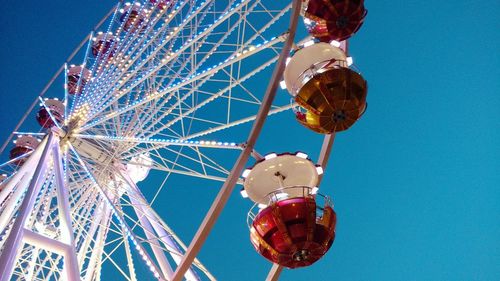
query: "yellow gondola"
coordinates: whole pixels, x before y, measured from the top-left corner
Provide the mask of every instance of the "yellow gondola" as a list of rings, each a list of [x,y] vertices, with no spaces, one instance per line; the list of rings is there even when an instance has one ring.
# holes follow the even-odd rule
[[[366,108],[367,83],[359,74],[349,68],[341,67],[329,69],[321,73],[318,73],[302,86],[295,97],[295,101],[306,110],[306,114],[300,113],[296,114],[297,120],[303,125],[316,132],[326,134],[345,130],[352,126],[362,115]]]

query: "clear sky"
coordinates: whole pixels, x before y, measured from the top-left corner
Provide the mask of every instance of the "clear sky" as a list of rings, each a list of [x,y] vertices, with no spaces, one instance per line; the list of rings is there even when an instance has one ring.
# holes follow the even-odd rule
[[[368,111],[352,129],[338,135],[322,187],[322,192],[333,196],[338,217],[337,239],[325,258],[309,268],[284,271],[281,280],[500,280],[500,16],[500,1],[391,1],[379,0],[366,2],[369,13],[364,25],[351,41],[350,50],[356,64],[368,81]],[[2,86],[0,97],[0,141],[4,141],[35,97],[73,49],[115,2],[110,0],[62,1],[23,1],[3,0],[0,21],[0,82]],[[219,280],[262,280],[271,266],[251,249],[245,222],[250,203],[240,198],[235,192],[201,254],[202,260]],[[207,190],[196,181],[187,180],[169,188],[170,195],[187,204],[168,204],[160,208],[173,228],[188,236],[187,243],[218,189]],[[317,150],[321,142],[311,133],[298,126],[291,126],[293,142],[268,130],[263,133],[258,145],[262,151]],[[294,122],[291,115],[271,120],[270,125],[278,125]]]

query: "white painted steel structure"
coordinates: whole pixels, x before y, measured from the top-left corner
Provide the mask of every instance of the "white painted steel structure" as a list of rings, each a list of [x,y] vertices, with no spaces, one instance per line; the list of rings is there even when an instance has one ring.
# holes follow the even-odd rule
[[[196,257],[236,184],[241,184],[240,176],[250,156],[260,157],[254,147],[267,116],[290,110],[294,105],[287,101],[276,101],[275,97],[289,53],[292,49],[302,1],[226,0],[189,1],[170,1],[164,10],[147,0],[139,4],[140,14],[143,18],[133,23],[137,27],[126,30],[125,25],[131,14],[121,12],[125,4],[121,2],[109,12],[94,29],[114,34],[113,48],[94,57],[91,52],[94,31],[86,38],[40,94],[1,149],[5,149],[12,136],[20,135],[35,107],[48,90],[62,81],[67,82],[68,63],[79,56],[83,57],[83,65],[92,72],[92,77],[75,96],[64,92],[65,123],[46,131],[29,133],[43,139],[35,151],[25,156],[28,160],[20,167],[10,161],[0,165],[1,172],[7,172],[10,176],[2,185],[0,197],[0,280],[101,280],[101,271],[106,265],[115,268],[122,280],[139,280],[136,270],[137,263],[145,264],[153,276],[161,280],[216,280]],[[165,179],[174,174],[225,182],[190,244],[186,246],[151,206],[164,186],[159,186],[152,202],[148,202],[127,168],[134,165],[166,173]],[[325,137],[318,163],[325,168],[334,137],[330,135]],[[240,154],[231,170],[212,151]],[[267,280],[276,280],[282,268],[274,265]],[[134,162],[142,157],[149,157],[148,164]],[[245,124],[252,122],[250,130]],[[260,86],[264,80],[267,88]]]

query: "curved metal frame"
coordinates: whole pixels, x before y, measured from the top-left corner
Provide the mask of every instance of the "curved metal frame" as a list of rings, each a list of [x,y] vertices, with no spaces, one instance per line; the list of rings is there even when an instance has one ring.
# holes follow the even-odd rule
[[[290,52],[295,37],[298,20],[300,14],[301,0],[294,0],[293,2],[288,37],[282,50],[271,79],[268,85],[263,101],[248,137],[247,143],[233,167],[230,174],[226,180],[195,235],[179,266],[175,272],[172,281],[180,281],[202,246],[228,200],[232,191],[248,160],[253,151],[254,146],[261,131],[270,108],[276,94],[285,65],[286,59]]]

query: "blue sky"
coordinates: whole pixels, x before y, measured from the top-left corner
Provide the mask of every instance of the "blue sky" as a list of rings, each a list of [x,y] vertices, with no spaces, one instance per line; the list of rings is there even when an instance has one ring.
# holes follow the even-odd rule
[[[325,258],[309,268],[284,271],[281,280],[500,280],[500,60],[499,56],[500,2],[460,1],[409,1],[367,1],[368,16],[364,25],[351,41],[350,52],[369,85],[367,114],[349,131],[338,134],[321,192],[333,196],[338,217],[337,239]],[[8,1],[2,1],[2,16],[0,20],[1,60],[0,81],[3,86],[0,95],[0,140],[4,140],[35,97],[73,49],[115,2],[111,1]],[[250,204],[239,197],[235,192],[201,254],[202,260],[220,280],[262,280],[270,266],[251,249],[245,224],[245,216]],[[206,190],[196,182],[186,179],[170,189],[170,196],[193,201],[191,206],[170,205],[162,211],[181,233],[191,237],[217,189]],[[289,141],[271,130],[264,131],[257,146],[262,151],[317,151],[321,143],[318,137],[295,124]],[[265,128],[295,121],[289,116],[270,120]],[[189,212],[189,220],[175,215]]]

